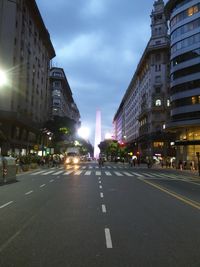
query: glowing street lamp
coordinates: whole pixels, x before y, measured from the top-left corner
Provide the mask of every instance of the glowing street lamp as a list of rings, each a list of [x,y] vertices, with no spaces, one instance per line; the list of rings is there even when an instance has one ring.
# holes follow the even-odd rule
[[[86,140],[88,139],[90,131],[89,132],[89,128],[86,127],[82,127],[78,129],[78,135],[82,138]]]
[[[0,71],[0,87],[6,85],[7,83],[7,76],[5,72],[1,70]]]

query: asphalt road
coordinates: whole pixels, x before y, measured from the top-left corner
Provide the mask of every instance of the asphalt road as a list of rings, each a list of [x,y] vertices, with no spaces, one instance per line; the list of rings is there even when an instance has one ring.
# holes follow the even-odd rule
[[[75,166],[70,166],[66,169],[62,168],[43,169],[27,174],[18,176],[18,182],[0,187],[0,267],[148,267],[200,267],[200,181],[198,177],[175,171],[148,169],[140,167],[134,168],[124,165],[106,163],[104,167],[100,169],[96,163],[85,163]]]

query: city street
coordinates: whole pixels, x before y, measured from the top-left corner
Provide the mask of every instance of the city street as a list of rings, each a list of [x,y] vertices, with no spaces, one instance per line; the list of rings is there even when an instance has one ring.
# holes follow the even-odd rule
[[[18,182],[0,187],[0,267],[46,267],[97,267],[200,267],[200,180],[197,176],[174,170],[169,171],[165,169],[148,169],[144,167],[131,167],[126,164],[107,163],[101,168],[96,163],[90,162],[66,167],[40,169],[30,173],[18,175]]]

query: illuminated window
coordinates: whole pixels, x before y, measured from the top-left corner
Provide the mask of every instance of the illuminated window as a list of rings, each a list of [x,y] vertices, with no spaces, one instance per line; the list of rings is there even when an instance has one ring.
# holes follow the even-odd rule
[[[196,98],[194,97],[192,97],[192,104],[196,104]]]
[[[154,142],[153,145],[155,147],[160,148],[158,147],[163,147],[164,146],[164,142]]]
[[[168,98],[167,103],[168,108],[170,105],[170,100]]]
[[[188,16],[192,16],[194,12],[194,11],[193,7],[192,7],[188,9]]]
[[[157,99],[155,102],[155,106],[161,106],[161,104],[162,104],[160,99]]]

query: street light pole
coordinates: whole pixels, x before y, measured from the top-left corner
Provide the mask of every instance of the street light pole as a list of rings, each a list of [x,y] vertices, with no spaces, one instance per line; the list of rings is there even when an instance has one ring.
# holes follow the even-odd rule
[[[199,177],[200,175],[200,152],[196,152],[196,154],[198,162],[198,167]]]

